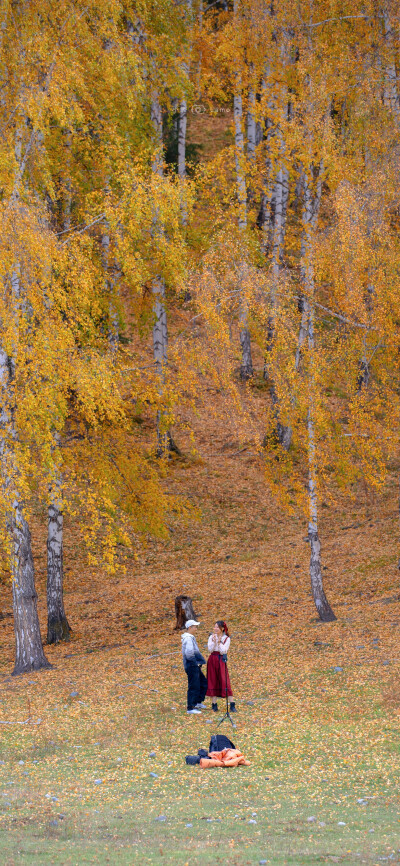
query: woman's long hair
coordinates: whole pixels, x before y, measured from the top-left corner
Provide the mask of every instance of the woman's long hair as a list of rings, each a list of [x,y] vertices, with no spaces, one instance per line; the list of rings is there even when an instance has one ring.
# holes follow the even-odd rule
[[[215,622],[216,623],[220,629],[224,632],[226,636],[230,636],[229,635],[228,627],[225,621],[219,620]]]

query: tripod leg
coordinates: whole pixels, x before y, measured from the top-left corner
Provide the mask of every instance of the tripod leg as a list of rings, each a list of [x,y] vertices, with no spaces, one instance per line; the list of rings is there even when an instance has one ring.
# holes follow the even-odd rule
[[[225,668],[225,688],[226,696],[226,711],[217,726],[219,727],[225,719],[229,721],[234,729],[236,729],[236,725],[231,716],[229,712],[228,703],[228,695],[227,672],[227,663],[224,658]]]

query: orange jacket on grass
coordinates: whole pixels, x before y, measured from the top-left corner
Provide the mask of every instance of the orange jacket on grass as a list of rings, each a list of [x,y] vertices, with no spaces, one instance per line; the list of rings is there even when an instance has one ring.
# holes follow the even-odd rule
[[[225,749],[218,752],[209,752],[209,757],[200,759],[200,768],[225,767],[235,767],[239,765],[244,765],[249,766],[250,762],[246,760],[243,754],[238,749]]]

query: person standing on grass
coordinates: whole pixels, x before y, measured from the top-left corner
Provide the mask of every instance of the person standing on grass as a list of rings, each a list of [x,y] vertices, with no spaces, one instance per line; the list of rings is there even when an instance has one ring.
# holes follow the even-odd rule
[[[188,678],[187,705],[187,714],[201,714],[201,708],[206,708],[203,702],[207,689],[207,680],[200,668],[206,662],[198,647],[195,636],[198,627],[200,623],[194,620],[188,620],[185,624],[186,631],[182,634],[182,652],[184,668]]]
[[[207,663],[207,678],[208,686],[206,694],[212,698],[212,710],[216,712],[218,710],[217,697],[224,698],[227,693],[230,698],[230,712],[237,712],[231,687],[228,669],[223,657],[227,655],[230,645],[230,638],[228,628],[225,621],[219,620],[214,625],[213,631],[208,640],[208,649],[210,653]]]

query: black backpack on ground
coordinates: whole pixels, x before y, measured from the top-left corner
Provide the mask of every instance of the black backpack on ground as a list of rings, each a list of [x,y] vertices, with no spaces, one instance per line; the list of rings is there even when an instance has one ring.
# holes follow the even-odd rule
[[[225,735],[217,734],[211,737],[208,752],[219,752],[225,749],[230,748],[236,749],[234,745]],[[209,756],[207,750],[203,749],[199,749],[197,755],[192,755],[186,756],[186,763],[189,765],[195,765],[200,763],[200,758]]]
[[[234,744],[224,735],[220,734],[216,734],[211,736],[209,748],[209,752],[219,752],[223,750],[228,748],[235,749]]]

